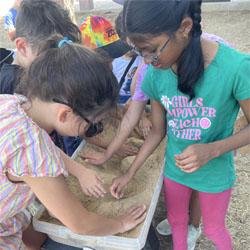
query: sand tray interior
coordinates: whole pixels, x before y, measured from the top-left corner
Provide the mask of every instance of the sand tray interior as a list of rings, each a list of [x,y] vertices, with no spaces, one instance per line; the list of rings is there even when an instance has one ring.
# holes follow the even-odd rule
[[[135,156],[125,157],[127,158],[121,158],[117,156],[112,157],[106,164],[97,167],[88,164],[78,156],[77,162],[90,169],[95,170],[100,177],[105,181],[105,187],[107,194],[102,198],[89,197],[84,194],[77,179],[70,175],[66,179],[67,184],[72,191],[87,209],[107,217],[112,217],[120,214],[132,206],[140,204],[145,204],[149,208],[159,177],[161,170],[165,153],[166,140],[164,140],[147,160],[136,174],[125,190],[123,198],[119,200],[114,199],[109,192],[109,188],[112,182],[112,179],[118,177],[128,169],[135,158]],[[143,222],[134,229],[128,232],[119,235],[119,236],[131,238],[135,238],[139,237],[143,224]],[[41,216],[39,220],[58,225],[63,225],[60,221],[50,216],[46,210]],[[109,139],[113,137],[115,132],[114,127],[108,126],[103,133],[102,137]],[[139,148],[143,144],[143,140],[133,137],[137,135],[132,132],[130,139],[131,144]],[[94,150],[98,152],[104,151],[98,147],[97,147],[87,143],[83,150],[84,151]]]

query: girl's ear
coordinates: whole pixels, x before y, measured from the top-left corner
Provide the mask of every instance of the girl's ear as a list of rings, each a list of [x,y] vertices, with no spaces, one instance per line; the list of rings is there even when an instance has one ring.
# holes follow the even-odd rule
[[[28,43],[24,38],[20,37],[19,37],[15,40],[16,44],[16,47],[18,51],[23,57],[27,57],[27,53],[29,48],[30,47]]]
[[[29,66],[34,60],[36,58],[36,54],[34,54],[31,48],[29,42],[28,44],[27,40],[21,37],[19,37],[14,41],[16,42],[16,46],[18,53],[17,53],[19,64],[21,64],[20,66],[24,67],[25,68]]]
[[[178,30],[177,29],[177,33],[179,33],[182,37],[187,38],[189,37],[190,31],[191,31],[193,26],[193,22],[191,18],[187,16],[188,17],[186,17],[183,19],[181,24]]]
[[[60,107],[58,108],[57,119],[59,122],[64,123],[65,123],[71,119],[72,119],[72,112],[71,108],[67,107],[64,106],[66,105],[59,105],[63,107]]]

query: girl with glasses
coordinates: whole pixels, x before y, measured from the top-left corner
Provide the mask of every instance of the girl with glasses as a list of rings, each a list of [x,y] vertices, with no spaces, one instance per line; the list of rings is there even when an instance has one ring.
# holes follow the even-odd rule
[[[26,71],[14,95],[0,95],[0,129],[1,139],[0,148],[1,152],[0,179],[1,186],[0,221],[0,249],[26,249],[22,240],[30,223],[25,210],[36,196],[58,219],[72,231],[78,234],[102,236],[125,232],[133,228],[145,218],[145,206],[138,206],[117,217],[108,219],[86,210],[70,191],[64,179],[68,172],[77,177],[83,182],[88,181],[84,176],[81,165],[72,164],[72,160],[56,147],[50,138],[49,133],[53,130],[64,136],[77,136],[84,133],[88,136],[95,135],[103,129],[100,122],[115,105],[118,94],[118,85],[115,77],[107,64],[95,53],[85,48],[59,36],[55,36],[43,44],[42,48],[38,51],[38,56]]]
[[[168,142],[166,152],[165,179],[164,183],[168,217],[172,229],[174,249],[187,249],[188,204],[192,190],[198,190],[205,233],[215,244],[218,249],[229,250],[233,249],[231,237],[225,226],[225,217],[231,194],[232,187],[235,181],[235,174],[233,160],[233,150],[249,143],[250,137],[250,125],[236,135],[232,135],[234,123],[240,107],[250,122],[250,108],[249,77],[250,57],[234,50],[219,42],[214,42],[201,38],[201,1],[197,0],[191,1],[174,0],[170,1],[152,1],[130,0],[125,2],[123,11],[124,31],[135,46],[136,50],[145,55],[145,60],[152,65],[147,72],[142,85],[142,89],[151,99],[152,130],[128,172],[128,176],[133,176],[143,162],[159,143],[164,136],[166,123],[169,127]],[[131,19],[136,14],[137,19]]]
[[[188,212],[189,202],[192,190],[197,190],[199,195],[205,233],[220,250],[233,250],[231,237],[225,226],[225,217],[235,179],[235,175],[233,159],[233,150],[248,144],[250,139],[250,125],[233,136],[233,126],[240,107],[250,122],[250,108],[249,77],[250,57],[234,50],[219,42],[213,42],[201,37],[201,0],[181,0],[159,1],[129,0],[124,3],[123,14],[123,28],[126,35],[135,46],[135,50],[145,57],[145,62],[151,64],[143,81],[141,88],[151,100],[151,109],[152,129],[135,160],[126,174],[115,181],[113,187],[114,193],[117,198],[122,197],[122,190],[133,177],[138,169],[165,136],[167,123],[169,128],[166,156],[164,184],[168,217],[172,229],[174,250],[187,250]]]

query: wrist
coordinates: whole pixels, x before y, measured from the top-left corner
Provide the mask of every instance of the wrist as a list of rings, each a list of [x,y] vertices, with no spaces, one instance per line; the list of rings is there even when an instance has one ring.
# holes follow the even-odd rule
[[[144,112],[141,117],[141,121],[143,119],[147,119],[148,118],[146,112]]]
[[[77,161],[72,160],[72,161],[67,164],[67,166],[65,163],[66,167],[66,168],[68,172],[69,173],[75,177],[78,177],[79,176],[81,171],[83,167],[83,166],[76,162]]]
[[[126,173],[126,175],[129,181],[132,179],[135,174],[135,171],[132,169],[130,167]]]
[[[109,160],[110,159],[112,155],[108,150],[108,149],[104,151],[104,154],[103,152],[105,162]]]
[[[215,143],[209,143],[210,145],[211,151],[210,151],[212,154],[212,159],[219,157],[222,153],[221,152],[221,147],[217,144],[219,143],[213,142]]]
[[[118,226],[119,230],[118,228],[118,233],[122,233],[126,232],[126,230],[125,225],[122,219],[118,218],[116,220],[117,224],[118,222]]]
[[[87,168],[81,165],[77,165],[76,167],[75,165],[75,169],[73,173],[70,173],[79,180],[83,178],[81,177],[86,174],[86,170],[88,170]]]

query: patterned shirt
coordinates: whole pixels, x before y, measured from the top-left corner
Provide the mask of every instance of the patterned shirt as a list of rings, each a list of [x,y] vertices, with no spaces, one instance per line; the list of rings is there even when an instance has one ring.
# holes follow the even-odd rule
[[[38,177],[54,177],[62,174],[67,175],[63,161],[59,151],[52,141],[49,135],[33,121],[27,115],[21,105],[28,101],[25,97],[18,95],[0,95],[0,184],[0,249],[25,249],[21,239],[23,230],[24,231],[29,223],[24,211],[30,204],[34,198],[34,194],[28,185],[23,182],[13,182],[8,179],[7,173],[17,177],[25,176]]]

